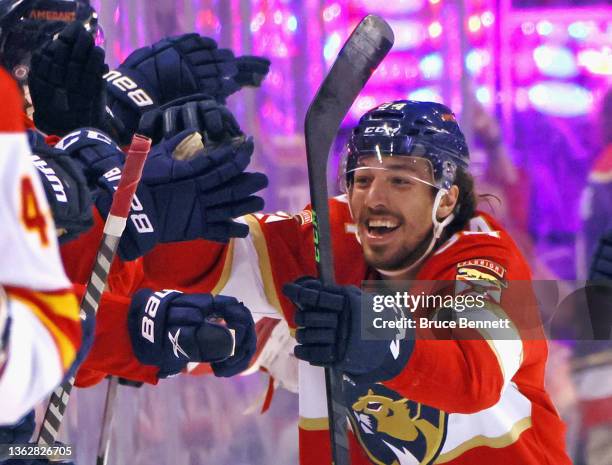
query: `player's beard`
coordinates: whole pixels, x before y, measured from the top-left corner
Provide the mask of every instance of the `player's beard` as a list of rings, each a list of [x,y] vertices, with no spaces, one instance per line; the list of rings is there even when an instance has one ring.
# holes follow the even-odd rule
[[[432,239],[433,232],[431,229],[419,242],[416,247],[407,244],[403,244],[388,258],[382,256],[374,252],[364,248],[364,257],[367,265],[378,270],[392,272],[403,270],[409,267],[420,259],[427,250]]]

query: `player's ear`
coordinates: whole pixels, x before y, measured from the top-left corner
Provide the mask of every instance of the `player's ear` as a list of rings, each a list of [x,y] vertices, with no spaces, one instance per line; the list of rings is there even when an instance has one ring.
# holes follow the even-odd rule
[[[459,189],[457,185],[453,185],[448,191],[442,198],[439,206],[436,213],[438,218],[442,220],[450,215],[454,210],[457,204],[459,196]]]

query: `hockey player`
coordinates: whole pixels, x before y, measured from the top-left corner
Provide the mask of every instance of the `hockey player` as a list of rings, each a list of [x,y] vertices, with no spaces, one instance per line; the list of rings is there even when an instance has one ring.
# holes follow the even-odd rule
[[[133,214],[120,248],[120,256],[128,260],[135,260],[160,242],[177,241],[202,237],[223,242],[234,236],[246,236],[249,227],[232,222],[233,217],[263,208],[263,201],[252,194],[266,185],[266,177],[257,173],[242,173],[250,160],[253,148],[229,113],[219,102],[245,85],[258,85],[267,72],[269,61],[256,57],[235,57],[230,50],[219,50],[213,40],[192,34],[166,39],[137,51],[111,75],[103,87],[104,51],[96,45],[89,22],[56,13],[70,2],[35,2],[33,10],[15,26],[3,31],[3,44],[18,42],[23,47],[3,56],[24,63],[35,109],[34,118],[38,128],[49,134],[66,135],[53,149],[35,136],[37,151],[50,155],[67,154],[79,163],[95,196],[94,227],[82,239],[64,247],[62,254],[69,276],[80,292],[87,280],[101,229],[103,216],[107,213],[124,159],[124,153],[100,128],[113,130],[127,143],[145,112],[150,135],[157,144],[152,152],[136,198],[143,202]],[[197,322],[189,321],[195,329],[172,333],[176,344],[171,350],[176,355],[191,353],[187,360],[214,361],[230,357],[234,368],[215,370],[226,377],[245,368],[254,350],[251,318],[240,319],[247,310],[231,299],[195,295],[178,298],[179,292],[170,292],[159,312],[169,322],[187,306],[203,311],[199,326],[212,327],[203,321],[206,313],[214,313],[234,332],[231,339],[236,347],[229,347],[225,330],[207,342],[223,340],[213,356],[208,355],[205,338],[196,339]],[[129,301],[133,293],[138,290],[143,271],[137,263],[117,261],[110,272],[108,296]],[[206,153],[193,161],[170,161],[185,141],[188,131],[177,134],[182,129],[198,130],[205,138]],[[134,101],[134,93],[120,83],[132,82],[149,104]],[[112,126],[105,123],[105,115],[113,116],[113,110],[118,116]],[[143,307],[155,295],[150,289],[147,298],[141,293]],[[110,112],[102,111],[108,88]],[[172,113],[175,120],[170,129],[164,113]],[[170,339],[157,336],[154,341],[161,346]],[[159,366],[152,371],[170,374],[167,368]],[[48,29],[56,32],[64,28],[52,41]],[[50,18],[62,20],[63,24],[49,23]],[[231,137],[236,139],[234,144],[221,143]],[[156,331],[163,330],[158,316]],[[79,130],[83,124],[98,127]],[[78,232],[72,228],[67,236],[72,237]],[[169,304],[176,299],[178,308]],[[80,1],[75,9],[83,9]],[[205,90],[208,94],[193,94]]]
[[[0,288],[2,296],[0,310],[0,425],[15,423],[60,382],[70,367],[80,346],[81,330],[77,301],[61,264],[53,222],[41,183],[29,157],[29,147],[21,117],[23,103],[15,83],[4,70],[0,70],[0,93],[3,103],[3,111],[0,120],[0,171],[3,200],[0,239],[2,262],[0,269]]]
[[[345,399],[352,427],[352,463],[420,463],[485,464],[492,463],[549,464],[570,463],[564,449],[564,427],[544,388],[544,370],[547,354],[545,339],[521,340],[523,327],[516,328],[516,340],[498,340],[476,333],[468,340],[410,338],[396,345],[395,341],[363,341],[360,332],[362,291],[353,286],[324,286],[315,278],[302,278],[285,286],[284,293],[296,306],[296,356],[316,366],[335,366],[344,372]],[[484,279],[500,283],[531,279],[528,265],[507,233],[489,216],[475,211],[476,201],[468,166],[468,147],[451,111],[443,105],[424,102],[398,101],[382,105],[365,114],[351,135],[344,178],[347,188],[347,206],[363,258],[355,261],[341,250],[336,255],[336,275],[339,282],[357,284],[365,278],[387,281]],[[311,418],[303,421],[302,440],[311,446],[317,429],[316,412],[322,412],[312,385],[302,412]],[[500,295],[486,311],[499,307],[513,317],[512,300],[522,297],[524,306],[529,296],[517,296],[511,285],[499,287]],[[329,458],[315,458],[302,454],[303,463],[327,463]],[[361,265],[361,276],[349,275],[344,267]]]
[[[466,340],[407,340],[399,344],[359,340],[361,292],[356,286],[366,279],[452,280],[480,276],[498,282],[530,279],[530,269],[511,239],[493,218],[475,211],[476,200],[468,166],[468,148],[451,111],[443,105],[425,102],[398,101],[382,105],[363,116],[350,141],[345,174],[348,195],[330,200],[337,286],[325,287],[314,277],[312,213],[307,209],[297,215],[247,215],[243,220],[250,228],[249,238],[232,240],[229,245],[196,242],[165,244],[142,258],[147,281],[159,287],[172,287],[188,292],[224,292],[244,301],[257,319],[283,317],[297,336],[296,356],[309,363],[300,362],[300,452],[302,464],[331,463],[322,366],[334,365],[345,372],[346,404],[350,411],[352,463],[416,463],[487,464],[505,461],[518,464],[569,464],[563,445],[563,425],[543,386],[547,347],[544,339],[521,340],[519,329],[514,340]],[[124,364],[133,367],[132,376],[149,381],[152,375],[130,360],[129,349],[102,332],[85,366],[98,378]],[[117,302],[112,313],[99,321],[101,327],[120,327],[129,312]],[[498,305],[509,312],[508,304],[515,296],[502,288]],[[291,344],[283,348],[286,357]]]

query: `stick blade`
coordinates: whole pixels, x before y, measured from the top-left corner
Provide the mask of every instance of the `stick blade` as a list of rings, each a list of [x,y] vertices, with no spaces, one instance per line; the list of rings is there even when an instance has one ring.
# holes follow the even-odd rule
[[[305,120],[305,127],[307,150],[310,136],[316,136],[317,146],[322,147],[324,143],[330,147],[344,117],[374,71],[391,49],[394,41],[394,35],[390,26],[381,18],[375,15],[367,15],[352,33],[343,47],[318,91],[307,112]],[[315,150],[316,158],[327,157],[327,153],[323,154]],[[326,115],[325,118],[318,118],[322,114]]]

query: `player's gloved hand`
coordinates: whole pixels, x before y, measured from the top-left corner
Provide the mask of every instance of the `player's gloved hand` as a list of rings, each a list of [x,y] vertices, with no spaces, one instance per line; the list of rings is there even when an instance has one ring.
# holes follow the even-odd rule
[[[124,61],[116,71],[112,71],[106,75],[109,107],[112,112],[124,125],[120,140],[121,144],[127,144],[137,127],[141,117],[146,111],[168,103],[173,100],[193,94],[204,93],[223,104],[228,96],[246,86],[259,86],[269,69],[269,61],[265,58],[248,56],[236,58],[231,50],[218,48],[215,40],[193,33],[165,38],[150,46],[136,50]]]
[[[41,136],[30,130],[28,134],[32,151],[31,158],[33,163],[38,170],[53,217],[60,243],[68,242],[87,230],[93,225],[92,203],[92,196],[78,163],[73,160],[68,153],[60,149],[47,145]]]
[[[232,79],[238,72],[233,53],[229,50],[218,48],[215,40],[192,33],[162,39],[151,46],[143,47],[130,54],[117,70],[112,71],[106,75],[108,94],[108,104],[113,114],[125,124],[125,130],[120,143],[127,143],[138,126],[140,118],[146,111],[187,95],[203,92],[213,95],[219,92],[226,92],[225,87],[233,83]]]
[[[73,22],[62,31],[57,38],[46,43],[32,55],[30,72],[28,78],[29,89],[35,111],[34,121],[38,129],[46,133],[62,136],[78,128],[91,126],[102,128],[106,118],[105,82],[103,76],[109,69],[104,63],[105,55],[103,48],[95,46],[93,36],[78,22]]]
[[[142,289],[134,294],[128,316],[128,326],[131,342],[135,355],[141,363],[159,367],[158,377],[163,378],[176,374],[183,370],[189,362],[210,362],[216,376],[232,376],[246,369],[256,349],[256,339],[253,319],[248,309],[233,297],[207,294],[184,294],[178,291],[168,290],[153,292],[148,289]]]
[[[253,151],[252,140],[224,144],[208,152],[187,160],[174,159],[173,154],[190,131],[185,131],[168,140],[164,140],[153,147],[147,159],[125,231],[119,246],[119,253],[123,260],[132,260],[143,255],[160,242],[164,243],[191,240],[200,238],[224,243],[232,237],[245,237],[248,233],[248,226],[232,219],[263,209],[264,202],[260,197],[252,195],[267,186],[267,177],[260,173],[244,173]],[[83,163],[88,178],[96,180],[101,189],[96,197],[96,206],[104,217],[108,214],[115,189],[119,181],[124,155],[108,137],[90,130],[85,130],[64,137],[58,145],[63,146]]]
[[[370,382],[382,381],[396,376],[405,365],[412,351],[413,341],[409,340],[396,341],[380,340],[363,340],[361,330],[362,300],[371,298],[355,286],[324,285],[316,278],[304,277],[285,285],[282,292],[296,305],[295,322],[297,326],[296,339],[298,343],[294,351],[296,357],[317,366],[334,367]],[[392,350],[394,343],[398,350]]]
[[[242,135],[239,125],[228,108],[204,94],[194,94],[174,100],[144,114],[140,121],[138,132],[151,138],[154,144],[158,143],[162,138],[169,139],[183,131],[189,129],[202,135],[203,140],[199,146],[209,149],[228,139],[234,138]]]
[[[33,434],[36,425],[35,420],[35,412],[33,409],[19,421],[14,424],[0,427],[0,444],[25,444],[29,442]]]
[[[267,186],[267,177],[261,173],[244,173],[253,152],[252,140],[243,141],[236,144],[226,143],[211,151],[187,160],[176,160],[172,154],[190,132],[186,131],[170,139],[161,142],[152,148],[144,168],[140,186],[136,193],[138,201],[142,207],[140,211],[131,213],[119,250],[122,257],[129,260],[142,255],[159,242],[163,243],[185,241],[201,238],[219,242],[226,242],[233,237],[246,237],[249,227],[232,219],[263,209],[263,199],[253,194]],[[110,208],[110,196],[101,197],[97,205],[104,215]],[[106,184],[108,193],[114,181],[110,180]]]
[[[96,189],[99,178],[107,172],[115,170],[120,170],[125,161],[125,155],[118,145],[105,133],[95,128],[85,128],[74,131],[68,134],[57,143],[55,147],[66,151],[80,166],[89,186],[92,190]]]

